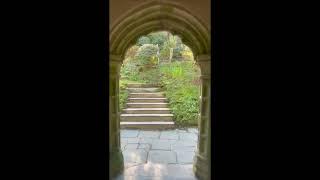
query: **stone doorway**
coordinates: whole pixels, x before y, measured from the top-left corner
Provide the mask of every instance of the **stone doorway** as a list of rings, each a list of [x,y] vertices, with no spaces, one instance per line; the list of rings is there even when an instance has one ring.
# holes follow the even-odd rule
[[[119,97],[119,79],[120,67],[124,59],[124,55],[127,49],[142,35],[155,31],[165,30],[178,35],[182,38],[182,41],[192,49],[195,59],[201,70],[201,88],[200,105],[198,141],[196,152],[196,159],[193,164],[193,169],[197,177],[202,180],[210,179],[211,175],[210,169],[211,165],[211,114],[210,109],[211,103],[210,94],[211,82],[210,84],[211,73],[210,34],[208,30],[199,19],[198,19],[185,9],[177,5],[163,2],[150,2],[142,5],[134,9],[126,15],[112,28],[110,34],[109,69],[109,108],[109,137],[110,141],[109,150],[110,161],[109,163],[111,179],[123,171],[124,167],[120,141],[120,120]]]

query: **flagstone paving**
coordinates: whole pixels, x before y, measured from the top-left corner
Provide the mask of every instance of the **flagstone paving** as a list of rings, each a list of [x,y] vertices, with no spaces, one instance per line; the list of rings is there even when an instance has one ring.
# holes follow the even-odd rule
[[[189,128],[187,129],[166,130],[160,131],[133,130],[121,129],[121,147],[124,158],[124,166],[125,168],[123,174],[119,175],[115,180],[197,180],[192,169],[193,161],[196,151],[198,139],[198,128]]]

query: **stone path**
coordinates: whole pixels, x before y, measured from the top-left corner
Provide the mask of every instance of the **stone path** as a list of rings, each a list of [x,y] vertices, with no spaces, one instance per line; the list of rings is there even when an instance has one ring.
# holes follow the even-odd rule
[[[198,128],[189,128],[185,130],[174,129],[176,130],[149,131],[143,130],[135,130],[121,129],[121,146],[124,158],[125,169],[122,175],[118,176],[115,180],[189,180],[197,180],[194,176],[192,168],[193,168],[193,159],[197,148],[198,136]]]

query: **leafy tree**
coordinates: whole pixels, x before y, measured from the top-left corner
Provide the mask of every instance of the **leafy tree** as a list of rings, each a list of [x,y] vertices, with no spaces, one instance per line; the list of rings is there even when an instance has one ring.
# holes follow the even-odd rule
[[[163,47],[160,52],[160,57],[161,59],[170,60],[170,52],[172,47],[174,49],[176,46],[176,37],[171,34],[168,32],[167,36],[167,40],[164,43]]]
[[[155,45],[151,44],[145,44],[141,46],[137,52],[136,56],[134,58],[139,68],[138,69],[139,75],[144,82],[151,83],[156,83],[159,81],[159,77],[160,73],[159,74],[159,69],[157,66],[157,60],[156,56],[158,49],[159,48]]]
[[[147,36],[149,37],[151,42],[149,43],[156,45],[158,44],[161,51],[162,49],[164,44],[167,40],[167,33],[165,32],[157,32],[155,33],[151,33]]]
[[[150,44],[143,44],[138,50],[134,58],[138,63],[140,65],[156,64],[155,60],[154,60],[158,50],[158,47],[156,45]]]
[[[143,36],[138,39],[138,43],[136,43],[140,46],[144,45],[145,44],[150,44],[151,42],[150,38],[147,36]]]

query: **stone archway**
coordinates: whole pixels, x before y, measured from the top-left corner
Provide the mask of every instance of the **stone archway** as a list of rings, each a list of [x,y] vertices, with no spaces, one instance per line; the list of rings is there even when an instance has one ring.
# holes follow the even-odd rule
[[[110,175],[113,176],[122,171],[123,167],[123,159],[120,147],[120,120],[119,97],[119,80],[120,68],[123,61],[126,50],[133,45],[140,36],[156,31],[165,30],[180,36],[183,42],[192,49],[195,59],[199,66],[201,71],[201,91],[200,102],[199,127],[199,136],[198,147],[194,164],[194,170],[196,175],[201,179],[211,179],[211,174],[210,170],[211,164],[211,114],[210,109],[211,103],[210,94],[211,83],[210,85],[211,71],[210,33],[203,23],[184,8],[172,3],[154,1],[142,5],[130,11],[112,27],[110,34],[110,39],[109,62],[110,66],[109,92],[109,136],[110,144],[109,152],[110,160],[109,164],[110,170]]]

